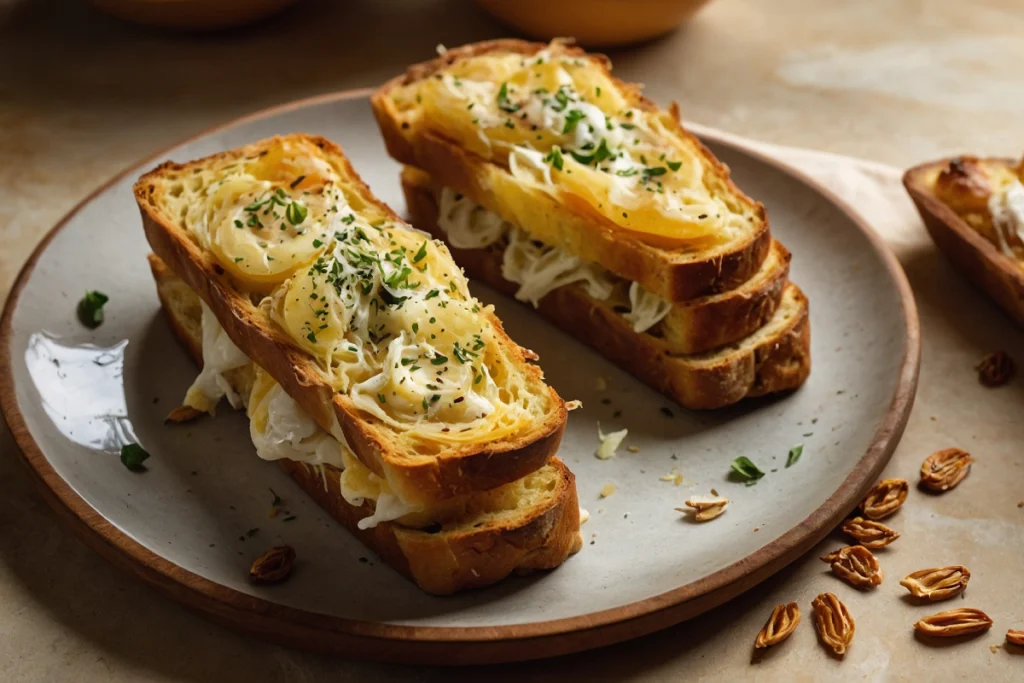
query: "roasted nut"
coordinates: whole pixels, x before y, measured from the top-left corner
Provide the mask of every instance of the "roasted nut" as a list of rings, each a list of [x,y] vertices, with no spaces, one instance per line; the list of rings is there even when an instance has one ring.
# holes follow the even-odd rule
[[[883,581],[883,573],[877,560],[870,550],[862,546],[847,546],[819,558],[824,562],[829,563],[834,574],[854,586],[860,588],[872,588],[877,586]]]
[[[945,567],[920,570],[910,574],[900,581],[900,585],[906,587],[914,597],[927,599],[931,601],[939,601],[951,598],[962,592],[966,587],[971,575],[966,567],[957,565]]]
[[[1024,631],[1011,629],[1007,631],[1006,638],[1006,642],[1015,646],[1024,647]]]
[[[797,603],[791,602],[785,605],[780,604],[775,607],[770,617],[755,639],[755,648],[766,648],[778,644],[790,636],[801,621],[801,615]]]
[[[276,583],[284,580],[290,575],[296,555],[295,550],[289,545],[273,547],[264,553],[253,562],[249,572],[251,580],[258,583]]]
[[[724,512],[729,502],[727,498],[715,496],[717,497],[692,498],[685,501],[685,505],[695,510],[694,519],[700,522],[711,520],[720,515]],[[680,512],[688,512],[683,508],[675,508]]]
[[[895,513],[904,503],[908,494],[909,488],[908,482],[903,479],[886,479],[879,482],[875,487],[870,490],[860,506],[865,517],[872,520],[878,520],[886,518]]]
[[[169,413],[165,420],[166,423],[184,423],[195,419],[202,415],[203,412],[189,406],[182,405],[176,408]]]
[[[921,467],[920,477],[922,485],[933,491],[942,492],[953,488],[963,480],[969,472],[974,459],[968,452],[955,448],[950,448],[937,451],[924,460]]]
[[[855,632],[855,623],[845,605],[832,593],[824,593],[818,595],[812,603],[817,630],[822,643],[839,656],[843,656],[851,643]]]
[[[1008,382],[1014,373],[1015,365],[1013,359],[1004,351],[995,351],[986,355],[975,368],[978,372],[979,382],[988,387],[998,387]]]
[[[845,521],[841,527],[841,531],[857,540],[859,544],[867,548],[876,549],[886,546],[899,538],[901,534],[881,523],[858,517]]]
[[[973,608],[958,608],[937,613],[922,619],[915,623],[914,628],[924,634],[937,637],[954,637],[974,634],[982,632],[990,628],[994,622],[984,612]]]

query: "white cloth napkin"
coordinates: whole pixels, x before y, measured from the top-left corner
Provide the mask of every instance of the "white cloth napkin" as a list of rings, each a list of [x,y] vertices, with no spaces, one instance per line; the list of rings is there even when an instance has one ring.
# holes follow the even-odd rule
[[[867,220],[868,224],[885,239],[896,252],[912,243],[919,243],[923,232],[923,226],[914,206],[901,184],[902,170],[882,163],[824,152],[777,145],[754,140],[689,123],[688,128],[697,133],[707,131],[717,137],[745,148],[750,148],[786,163],[826,187]]]

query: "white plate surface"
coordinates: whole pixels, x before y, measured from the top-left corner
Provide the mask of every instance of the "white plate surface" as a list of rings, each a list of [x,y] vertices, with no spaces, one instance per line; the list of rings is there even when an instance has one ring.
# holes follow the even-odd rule
[[[569,618],[622,607],[677,589],[746,559],[814,514],[846,481],[870,448],[890,450],[876,435],[884,425],[896,424],[890,405],[908,379],[907,358],[916,363],[915,313],[901,298],[901,283],[870,238],[830,198],[776,167],[736,149],[710,141],[713,151],[732,168],[737,184],[768,207],[773,232],[793,253],[792,277],[810,298],[814,371],[806,385],[795,394],[712,413],[685,412],[546,323],[524,306],[475,284],[475,295],[494,304],[513,339],[538,352],[548,379],[564,398],[582,399],[584,408],[571,414],[560,455],[576,474],[581,504],[590,511],[583,550],[553,572],[442,600],[427,595],[386,566],[326,515],[278,467],[255,458],[245,418],[224,406],[218,418],[175,429],[164,426],[164,416],[177,404],[196,372],[162,317],[145,259],[148,251],[131,191],[136,172],[116,182],[83,206],[45,248],[18,297],[10,319],[9,358],[17,405],[29,434],[59,477],[116,529],[171,563],[233,590],[306,611],[369,622],[442,627],[502,626]],[[172,149],[165,157],[182,162],[275,134],[297,131],[322,134],[340,143],[372,189],[401,213],[404,207],[396,164],[387,157],[365,98],[316,101],[236,123]],[[271,588],[255,587],[246,580],[247,565],[261,550],[279,542],[294,545],[301,560],[291,581]],[[725,515],[708,524],[689,523],[673,510],[691,494],[705,494],[713,487],[732,501]],[[75,305],[86,288],[108,293],[107,322],[94,332],[76,322]],[[128,472],[117,459],[119,444],[137,438],[152,455],[143,474]],[[606,462],[595,458],[598,420],[606,431],[630,429],[620,454]],[[743,454],[769,473],[754,487],[728,481],[729,464]],[[296,519],[268,518],[272,487]],[[796,466],[785,468],[788,449],[802,442],[805,451]],[[676,470],[683,475],[682,487],[659,478]],[[613,495],[599,500],[598,493],[607,482],[617,487]],[[597,377],[606,379],[607,391],[596,391]],[[828,529],[801,529],[799,534],[823,534]]]

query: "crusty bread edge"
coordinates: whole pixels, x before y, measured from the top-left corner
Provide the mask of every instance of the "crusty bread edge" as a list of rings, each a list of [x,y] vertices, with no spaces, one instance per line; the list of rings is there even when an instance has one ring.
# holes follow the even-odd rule
[[[710,366],[696,363],[684,356],[671,353],[662,341],[633,331],[621,316],[590,298],[579,286],[565,286],[557,289],[541,299],[537,310],[545,318],[575,338],[585,343],[639,379],[689,409],[715,409],[735,403],[744,398],[793,390],[802,385],[810,373],[810,328],[806,298],[798,291],[801,310],[779,334],[754,346],[729,355],[727,362]],[[501,249],[492,248],[471,250],[450,249],[457,261],[471,277],[511,296],[518,287],[501,276]],[[402,179],[410,218],[416,226],[439,237],[444,234],[436,225],[437,209],[433,194],[421,186],[409,183]],[[796,287],[789,282],[785,288]]]
[[[369,501],[358,507],[347,503],[340,492],[340,470],[327,465],[324,475],[311,466],[288,460],[279,460],[279,464],[321,507],[389,564],[428,593],[444,595],[495,583],[512,573],[524,574],[556,567],[581,548],[582,542],[579,531],[579,509],[574,476],[556,457],[547,463],[559,471],[559,486],[550,504],[535,511],[515,527],[490,526],[463,532],[429,532],[408,528],[394,522],[382,522],[372,529],[359,530],[358,521],[372,514],[374,508]],[[180,279],[160,258],[150,253],[148,259],[165,316],[174,334],[198,366],[202,366],[202,340],[191,335],[176,315],[165,291],[169,283]]]
[[[337,393],[314,371],[310,356],[293,345],[284,334],[255,320],[255,308],[248,298],[235,289],[227,272],[199,247],[180,228],[163,220],[149,198],[156,188],[152,180],[166,170],[178,170],[224,158],[255,155],[272,141],[267,139],[185,164],[167,162],[141,177],[133,187],[147,238],[155,253],[208,304],[233,342],[272,376],[328,432],[338,423],[352,450],[368,468],[387,479],[406,499],[430,502],[498,486],[521,478],[544,465],[558,449],[567,417],[565,405],[554,389],[543,384],[541,370],[526,360],[525,351],[508,338],[498,320],[491,316],[497,338],[507,347],[510,358],[547,392],[553,409],[533,431],[498,441],[452,448],[435,457],[412,460],[401,454],[390,453],[378,434],[378,428],[356,408],[348,397]],[[328,154],[338,157],[348,174],[367,198],[374,197],[337,145],[319,136],[304,136]],[[378,206],[399,223],[402,219],[378,199]]]
[[[1024,326],[1024,272],[1017,261],[1003,253],[968,224],[950,207],[937,197],[927,179],[930,174],[949,165],[951,158],[918,165],[907,170],[903,177],[903,184],[913,201],[934,243],[955,268],[986,293],[1019,325]],[[984,159],[988,163],[1015,164],[1011,159]]]
[[[621,255],[625,246],[635,257],[602,264],[629,280],[639,282],[647,289],[671,301],[681,301],[734,288],[751,277],[758,269],[771,248],[769,221],[763,205],[744,194],[733,182],[728,168],[715,157],[706,146],[681,125],[678,105],[673,102],[669,108],[676,134],[692,142],[707,163],[712,166],[730,192],[753,211],[758,223],[756,231],[740,244],[707,249],[701,258],[666,264],[663,251],[623,234],[621,230],[596,229],[593,237],[605,241]],[[371,106],[389,154],[402,163],[423,168],[438,181],[467,195],[488,208],[494,209],[487,190],[480,185],[478,168],[488,162],[433,134],[418,136],[415,143],[408,140],[388,95],[394,88],[425,78],[460,59],[496,52],[509,52],[529,55],[545,48],[545,44],[513,39],[499,39],[475,43],[448,50],[437,58],[408,67],[406,72],[387,81],[371,95]],[[656,104],[641,95],[639,87],[622,81],[611,75],[610,62],[604,55],[591,54],[611,80],[624,90],[636,94],[639,108],[654,112],[660,110]],[[568,46],[569,54],[587,55],[581,48]]]

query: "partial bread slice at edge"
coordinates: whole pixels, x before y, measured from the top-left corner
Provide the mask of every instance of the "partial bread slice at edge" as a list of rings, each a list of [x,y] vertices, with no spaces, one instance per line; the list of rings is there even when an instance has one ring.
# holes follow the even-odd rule
[[[663,340],[670,353],[684,354],[699,353],[732,343],[752,334],[770,320],[780,302],[788,277],[791,254],[781,243],[772,240],[771,248],[760,269],[747,281],[730,290],[675,303],[664,319],[648,333]],[[438,207],[442,186],[424,172],[409,165],[402,169],[401,180],[412,222],[442,239],[448,238],[438,227]],[[449,244],[449,250],[458,263],[465,257],[464,251]]]
[[[492,584],[513,573],[522,574],[555,568],[581,548],[579,510],[574,475],[556,458],[552,458],[548,464],[523,479],[505,485],[498,490],[473,495],[495,497],[506,491],[526,488],[527,484],[544,483],[552,488],[540,492],[532,503],[493,518],[483,514],[445,525],[435,533],[407,527],[395,522],[383,522],[371,529],[359,530],[358,520],[373,514],[373,503],[368,501],[357,507],[346,502],[340,492],[340,471],[327,465],[323,474],[314,467],[288,460],[278,460],[281,467],[325,510],[394,568],[412,580],[426,592],[442,595]],[[198,366],[202,366],[200,309],[198,296],[157,257],[150,254],[149,261],[163,309],[173,331]]]
[[[434,60],[410,66],[405,73],[386,82],[370,97],[374,114],[390,155],[401,163],[423,168],[438,182],[469,196],[477,203],[501,215],[517,218],[516,212],[530,206],[534,220],[551,220],[566,243],[558,245],[631,281],[639,282],[645,289],[673,302],[733,289],[754,275],[769,252],[771,241],[768,217],[763,206],[747,197],[730,179],[728,168],[680,124],[677,105],[670,106],[676,134],[690,142],[726,190],[750,207],[756,219],[748,232],[717,246],[700,249],[665,249],[640,241],[596,216],[584,216],[539,190],[520,186],[506,169],[467,151],[452,142],[429,131],[419,135],[403,117],[390,94],[394,88],[429,77],[459,59],[498,52],[531,55],[549,46],[510,38],[479,42],[450,50]],[[599,55],[590,55],[601,61],[603,70],[622,90],[635,93],[637,107],[654,112],[659,107],[639,94],[637,87],[612,78],[608,61]],[[570,54],[585,55],[579,48],[568,47]]]
[[[942,169],[948,167],[951,158],[919,165],[906,171],[903,177],[903,184],[911,197],[933,241],[955,268],[986,293],[1012,318],[1020,325],[1024,326],[1024,270],[1020,261],[1002,252],[936,195],[935,180]],[[981,161],[986,164],[1011,166],[1016,162],[1010,159],[989,158]]]
[[[560,287],[540,300],[539,313],[562,330],[591,347],[644,382],[686,407],[693,409],[714,409],[735,403],[744,398],[792,390],[802,385],[810,373],[810,331],[807,299],[795,284],[787,283],[773,316],[753,334],[724,347],[699,354],[673,354],[662,339],[635,332],[623,317],[605,303],[590,297],[582,286],[576,284]],[[485,249],[451,251],[470,277],[512,296],[519,286],[504,279],[501,268],[502,250],[491,246]],[[443,233],[436,224],[437,209],[432,195],[419,187],[403,182],[411,220],[417,226],[443,239]]]
[[[227,160],[258,157],[282,138],[271,138],[184,164],[166,162],[139,179],[134,189],[148,240],[155,253],[207,303],[233,342],[277,381],[323,429],[334,434],[339,427],[352,450],[365,465],[388,481],[406,501],[433,502],[479,490],[487,490],[520,478],[544,465],[557,450],[568,417],[564,403],[553,389],[544,384],[541,369],[525,360],[528,353],[508,338],[496,317],[489,317],[506,362],[523,374],[527,385],[549,409],[527,428],[500,440],[443,446],[437,453],[422,454],[411,451],[392,428],[356,408],[349,396],[334,392],[311,355],[295,346],[234,283],[223,267],[193,241],[185,229],[162,209],[161,194],[169,191],[168,178],[186,177],[193,169]],[[322,150],[325,158],[333,163],[345,181],[365,202],[376,206],[398,224],[405,222],[374,195],[351,166],[340,147],[323,137],[293,134],[284,139],[304,140]]]

